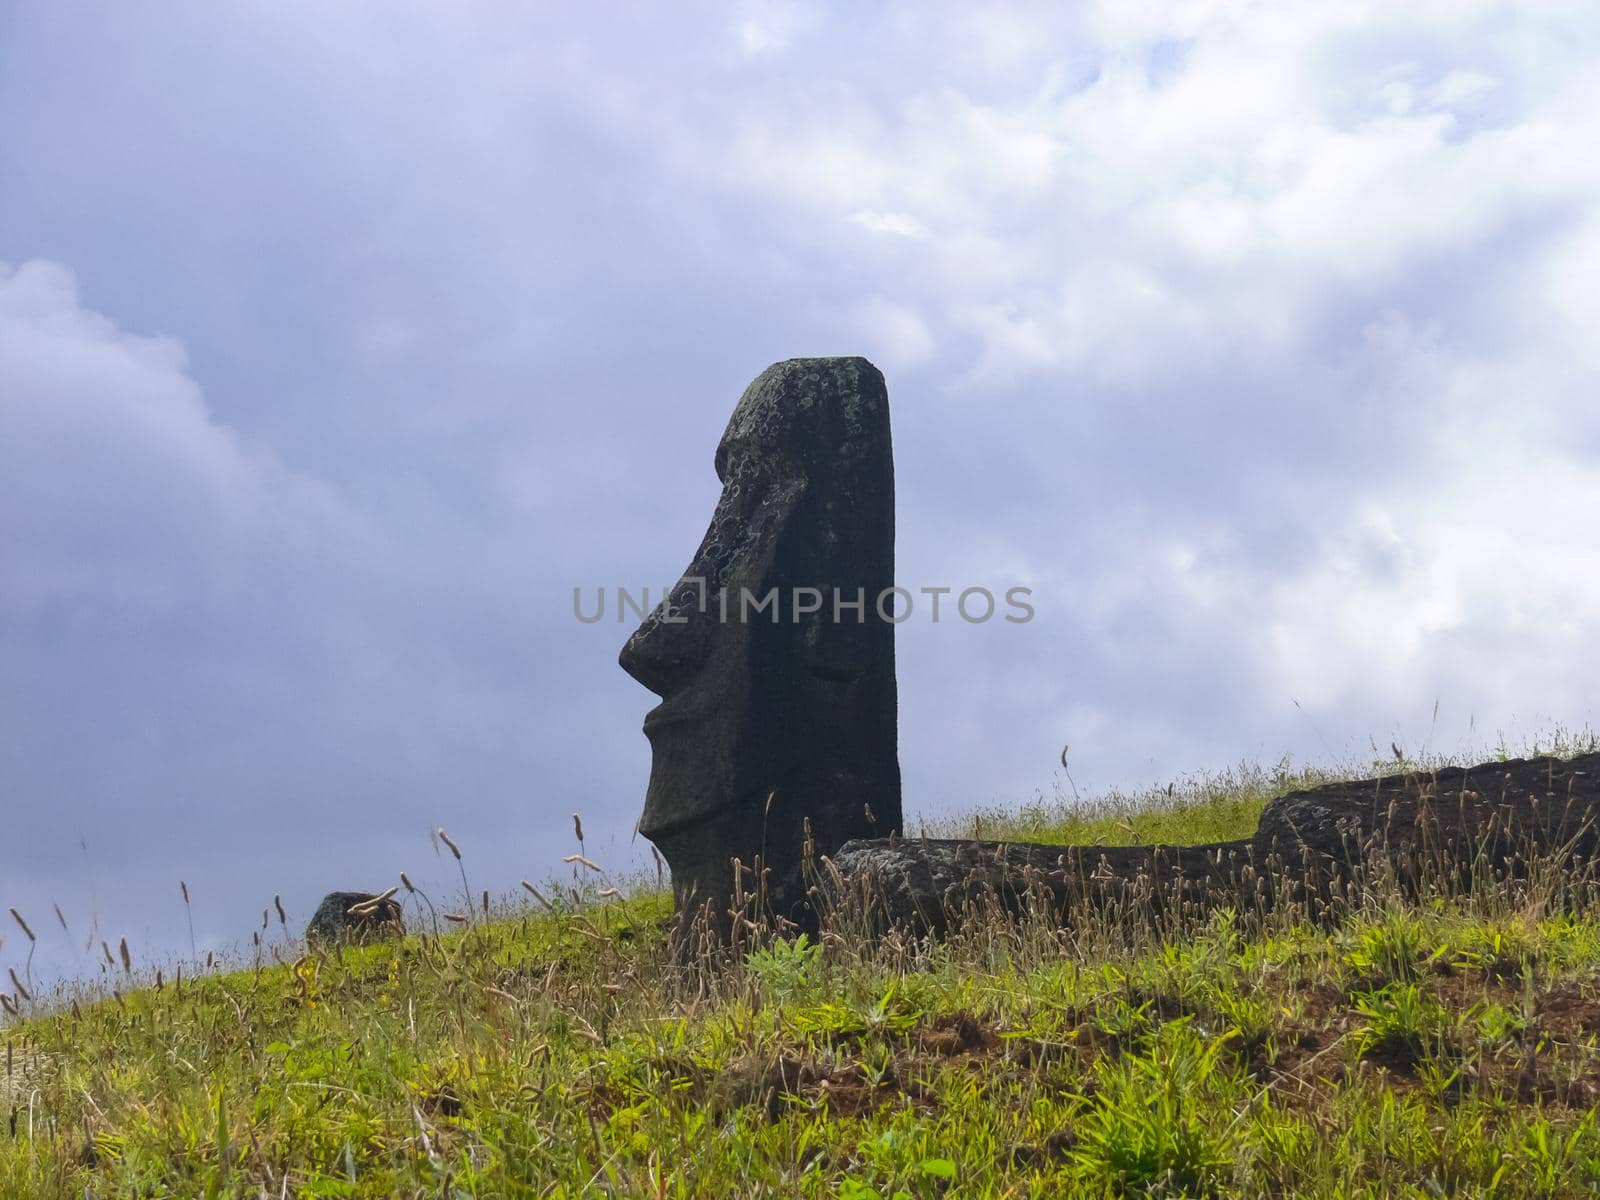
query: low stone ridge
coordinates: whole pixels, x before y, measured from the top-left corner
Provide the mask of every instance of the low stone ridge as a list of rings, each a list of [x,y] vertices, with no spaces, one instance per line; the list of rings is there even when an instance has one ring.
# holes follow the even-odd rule
[[[360,943],[399,936],[405,930],[401,906],[390,896],[367,892],[340,891],[327,894],[320,903],[305,931],[305,941]]]
[[[1256,833],[1249,839],[1195,846],[1109,846],[995,842],[954,839],[854,840],[843,846],[823,874],[824,901],[863,913],[877,927],[901,926],[938,931],[971,904],[995,901],[1015,913],[1035,898],[1063,909],[1082,904],[1144,902],[1156,908],[1192,900],[1267,907],[1285,895],[1327,897],[1362,866],[1387,864],[1404,884],[1428,877],[1457,881],[1519,873],[1536,857],[1576,866],[1595,861],[1600,835],[1600,752],[1569,759],[1541,757],[1327,784],[1276,798],[1265,807]]]

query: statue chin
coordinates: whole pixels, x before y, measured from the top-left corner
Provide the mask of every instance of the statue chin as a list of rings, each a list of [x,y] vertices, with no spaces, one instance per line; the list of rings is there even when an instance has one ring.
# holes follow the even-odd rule
[[[662,698],[644,721],[653,765],[639,831],[657,845],[672,870],[679,913],[709,901],[719,913],[737,890],[733,863],[764,866],[772,911],[792,918],[804,910],[806,850],[828,855],[850,838],[887,835],[901,826],[893,624],[879,617],[870,601],[860,611],[792,603],[797,589],[875,597],[893,584],[893,472],[887,395],[881,374],[863,358],[795,359],[769,367],[750,385],[736,407],[714,460],[724,488],[701,545],[679,583],[631,636],[618,658],[625,671]],[[778,607],[749,614],[745,597],[761,600],[775,591]]]

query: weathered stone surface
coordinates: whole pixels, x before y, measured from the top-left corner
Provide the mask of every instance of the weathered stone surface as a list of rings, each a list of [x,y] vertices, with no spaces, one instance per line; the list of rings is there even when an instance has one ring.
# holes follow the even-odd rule
[[[364,942],[399,936],[405,932],[401,907],[394,899],[374,893],[341,891],[327,894],[320,903],[305,931],[305,941]],[[370,910],[362,909],[363,905],[370,905]]]
[[[1074,905],[1146,901],[1167,904],[1177,895],[1189,900],[1215,897],[1225,881],[1243,879],[1242,868],[1254,860],[1248,840],[1202,847],[1149,846],[1145,847],[1082,846],[948,839],[872,840],[848,842],[820,873],[818,896],[824,906],[841,903],[876,932],[895,925],[940,932],[970,905],[997,901],[1007,912],[1020,912],[1032,901],[1064,910]]]
[[[1266,906],[1285,894],[1324,896],[1359,868],[1380,866],[1409,886],[1429,877],[1464,884],[1474,876],[1494,878],[1523,871],[1532,857],[1578,866],[1595,862],[1600,844],[1600,752],[1569,759],[1536,758],[1330,784],[1278,797],[1266,806],[1255,834],[1250,839],[1199,846],[1100,847],[954,840],[857,840],[843,846],[822,878],[822,897],[845,900],[880,928],[896,924],[939,931],[970,903],[992,901],[1015,913],[1028,903],[1029,894],[1065,910],[1077,904],[1137,901],[1160,907],[1180,899]]]
[[[1527,850],[1546,855],[1565,848],[1579,861],[1592,857],[1596,846],[1596,822],[1600,817],[1600,752],[1565,760],[1544,757],[1331,784],[1277,798],[1265,808],[1254,840],[1259,850],[1281,849],[1295,854],[1302,845],[1329,862],[1346,864],[1373,848],[1397,863],[1418,859],[1418,866],[1480,860],[1502,863]]]
[[[731,861],[765,862],[771,911],[790,916],[804,908],[803,858],[806,820],[817,852],[827,854],[852,838],[886,835],[901,825],[893,624],[879,617],[877,598],[893,585],[894,503],[888,398],[882,374],[863,358],[820,358],[783,361],[768,368],[744,391],[716,451],[715,468],[724,488],[706,535],[683,577],[629,639],[619,656],[623,669],[663,699],[643,723],[654,754],[640,831],[659,847],[669,864],[680,914],[710,901],[720,915],[735,887]],[[777,611],[755,610],[744,599],[759,603],[776,589]]]

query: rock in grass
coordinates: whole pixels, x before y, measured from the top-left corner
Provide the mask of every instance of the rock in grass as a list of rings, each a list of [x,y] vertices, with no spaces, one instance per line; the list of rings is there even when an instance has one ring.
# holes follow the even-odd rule
[[[855,840],[842,847],[820,880],[823,902],[878,929],[895,925],[939,932],[971,905],[996,904],[1014,914],[1036,903],[1063,911],[1081,905],[1122,906],[1126,912],[1158,912],[1176,903],[1224,903],[1249,909],[1270,907],[1286,898],[1328,902],[1363,872],[1384,871],[1407,891],[1431,883],[1463,888],[1525,874],[1537,864],[1578,875],[1600,864],[1600,752],[1565,760],[1548,757],[1494,762],[1328,784],[1279,797],[1268,803],[1252,838],[1194,846],[1110,846],[1009,843],[957,839]]]
[[[306,942],[364,943],[397,936],[405,932],[401,906],[391,897],[374,893],[337,891],[327,894],[320,903],[305,931]]]

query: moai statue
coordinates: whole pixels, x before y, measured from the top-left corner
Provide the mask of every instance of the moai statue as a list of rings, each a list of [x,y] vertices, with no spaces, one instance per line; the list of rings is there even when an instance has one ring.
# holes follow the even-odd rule
[[[683,577],[629,639],[619,656],[622,669],[663,699],[643,721],[654,758],[639,830],[659,848],[670,866],[679,916],[691,916],[707,904],[720,924],[735,893],[757,894],[763,868],[770,913],[806,923],[806,855],[829,855],[850,839],[888,836],[901,828],[893,610],[894,497],[889,408],[883,375],[863,357],[793,359],[766,368],[741,396],[715,454],[715,470],[724,487],[706,535]],[[751,873],[735,884],[734,859]]]

